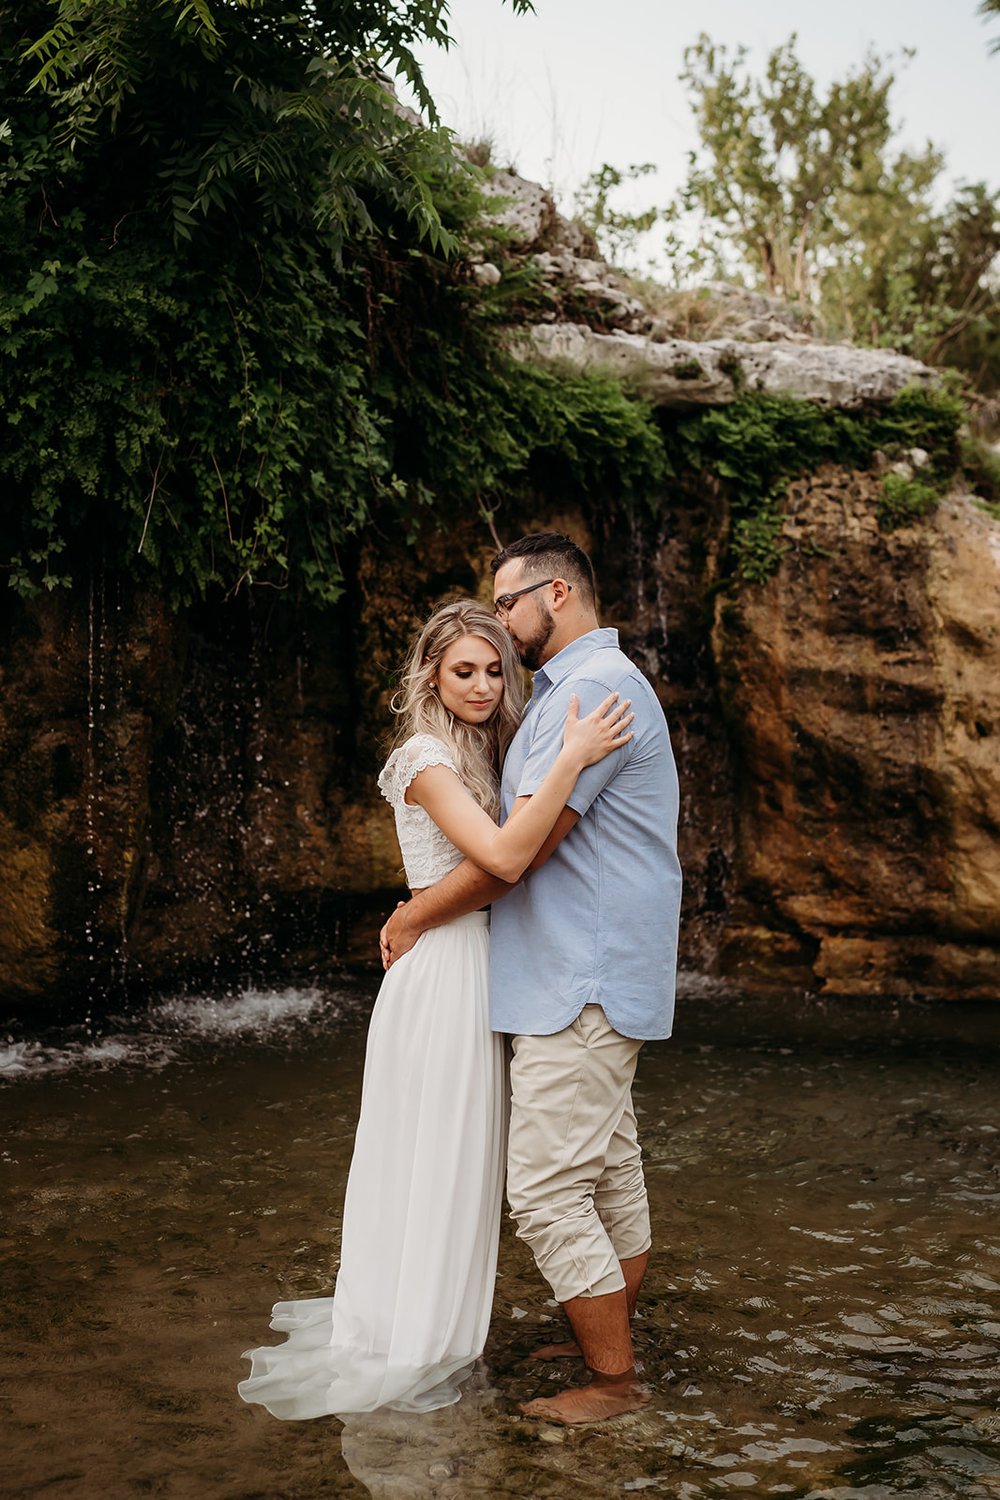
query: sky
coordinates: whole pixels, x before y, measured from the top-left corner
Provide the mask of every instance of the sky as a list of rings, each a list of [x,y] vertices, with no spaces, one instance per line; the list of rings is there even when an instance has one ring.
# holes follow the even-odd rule
[[[535,0],[536,15],[517,16],[499,0],[450,0],[453,47],[447,52],[428,46],[418,54],[442,119],[464,139],[492,141],[493,160],[553,189],[561,208],[570,209],[576,186],[606,161],[617,167],[653,161],[658,171],[615,202],[632,208],[669,202],[684,179],[688,152],[698,144],[684,86],[678,80],[684,49],[704,31],[716,42],[747,45],[755,66],[796,31],[801,61],[821,85],[844,76],[873,47],[884,55],[913,47],[917,56],[901,66],[894,94],[900,146],[923,147],[929,139],[947,155],[945,184],[981,180],[1000,187],[1000,53],[990,55],[989,40],[1000,33],[1000,16],[984,23],[975,0],[759,0],[752,5],[732,0],[700,0],[694,5],[672,0]]]

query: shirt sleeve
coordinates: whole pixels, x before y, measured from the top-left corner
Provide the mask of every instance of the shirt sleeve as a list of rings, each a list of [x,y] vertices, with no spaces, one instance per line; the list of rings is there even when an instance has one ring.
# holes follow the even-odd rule
[[[530,745],[518,784],[515,797],[534,795],[553,763],[562,745],[564,728],[570,698],[575,692],[579,699],[579,713],[582,718],[599,705],[611,691],[606,684],[580,678],[565,680],[552,688],[538,707]],[[627,761],[633,740],[593,764],[583,769],[566,804],[582,816]],[[624,688],[617,690],[628,696]]]
[[[422,770],[434,765],[443,765],[459,774],[451,749],[431,734],[422,733],[411,737],[391,755],[378,778],[378,786],[386,800],[395,807],[403,803],[408,786]]]

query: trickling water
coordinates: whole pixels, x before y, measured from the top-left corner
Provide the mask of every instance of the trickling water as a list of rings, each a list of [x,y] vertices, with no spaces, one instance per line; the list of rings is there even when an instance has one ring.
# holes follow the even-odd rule
[[[270,773],[272,757],[264,706],[260,622],[252,616],[249,658],[250,711],[247,728],[247,744],[249,767],[243,829],[243,858],[246,868],[255,871],[256,924],[254,910],[248,905],[243,912],[245,952],[265,957],[273,950],[272,901],[269,885],[275,851],[273,834],[267,831],[278,824],[279,795]]]
[[[125,762],[125,754],[112,726],[120,722],[126,697],[123,669],[123,654],[128,649],[123,634],[122,584],[120,576],[114,575],[114,618],[108,631],[104,597],[106,583],[103,568],[101,578],[101,621],[104,640],[101,653],[102,673],[106,671],[111,679],[106,693],[101,689],[100,699],[110,698],[110,717],[107,721],[112,728],[105,741],[105,755],[114,756],[116,774],[128,776],[131,770]],[[125,993],[129,974],[129,944],[128,921],[130,896],[129,879],[131,861],[135,852],[130,849],[126,859],[119,891],[115,949],[111,959],[111,967],[116,993]],[[101,712],[107,712],[108,705],[101,700]]]
[[[514,1404],[582,1374],[577,1366],[539,1367],[528,1354],[559,1330],[559,1317],[523,1248],[505,1226],[487,1370],[467,1401],[431,1416],[281,1424],[237,1402],[241,1350],[266,1340],[270,1301],[328,1291],[338,1253],[341,1205],[358,1101],[366,1019],[376,981],[347,981],[335,991],[293,989],[165,999],[141,1015],[105,1020],[98,1034],[14,1035],[0,1061],[10,1083],[0,1094],[10,1212],[0,1254],[7,1295],[0,1359],[7,1379],[6,1494],[60,1496],[273,1497],[600,1497],[644,1491],[692,1500],[738,1492],[816,1500],[877,1500],[898,1495],[993,1500],[1000,1494],[1000,1009],[754,1001],[690,979],[683,985],[674,1040],[644,1049],[635,1090],[655,1223],[655,1243],[635,1339],[654,1398],[648,1410],[605,1427],[564,1430],[521,1419]]]
[[[87,719],[85,785],[87,872],[87,898],[84,928],[87,967],[86,982],[87,1009],[85,1023],[88,1035],[92,1034],[93,1015],[97,993],[95,985],[96,967],[96,928],[101,888],[100,867],[98,858],[95,813],[97,797],[97,772],[95,746],[97,714],[97,684],[96,671],[97,643],[95,623],[95,600],[94,577],[91,573],[88,590],[87,692]]]

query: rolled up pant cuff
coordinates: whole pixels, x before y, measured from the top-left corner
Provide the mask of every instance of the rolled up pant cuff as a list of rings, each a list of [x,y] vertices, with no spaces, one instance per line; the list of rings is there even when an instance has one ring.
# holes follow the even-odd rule
[[[630,1259],[649,1250],[651,1246],[651,1231],[648,1204],[644,1197],[641,1203],[635,1204],[626,1212],[607,1213],[602,1206],[598,1207],[599,1215],[619,1261]]]
[[[652,1243],[651,1236],[648,1232],[643,1236],[637,1236],[632,1239],[616,1240],[616,1250],[620,1261],[630,1260],[649,1251]]]
[[[546,1253],[532,1246],[539,1269],[551,1287],[554,1299],[563,1304],[577,1297],[593,1297],[623,1291],[625,1283],[617,1255],[612,1251],[595,1253],[594,1247],[563,1242]]]

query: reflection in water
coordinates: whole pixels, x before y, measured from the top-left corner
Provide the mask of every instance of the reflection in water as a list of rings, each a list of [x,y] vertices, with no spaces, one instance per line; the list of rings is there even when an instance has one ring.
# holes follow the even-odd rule
[[[707,988],[689,987],[673,1042],[644,1049],[636,1088],[657,1237],[635,1337],[654,1400],[648,1409],[601,1428],[562,1429],[522,1419],[515,1406],[583,1369],[536,1365],[529,1351],[560,1333],[560,1318],[522,1245],[505,1229],[487,1364],[460,1405],[435,1413],[282,1424],[239,1403],[240,1351],[264,1338],[272,1301],[328,1293],[337,1261],[342,1198],[357,1112],[366,1019],[375,984],[347,982],[338,991],[290,990],[168,1002],[85,1035],[11,1035],[0,1112],[9,1211],[0,1245],[7,1309],[0,1334],[5,1385],[5,1493],[77,1500],[147,1494],[179,1500],[310,1500],[314,1497],[593,1497],[649,1491],[689,1500],[738,1492],[827,1500],[878,1500],[884,1496],[1000,1500],[1000,1008],[753,1003]]]
[[[481,1456],[491,1454],[496,1446],[498,1396],[483,1367],[466,1382],[460,1404],[424,1414],[385,1412],[354,1416],[346,1421],[341,1434],[341,1453],[351,1474],[363,1484],[374,1500],[438,1500],[444,1497],[489,1494],[495,1481],[491,1465],[482,1473]]]

